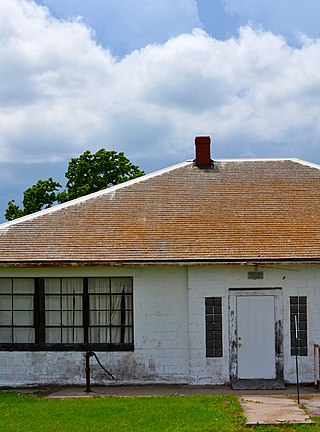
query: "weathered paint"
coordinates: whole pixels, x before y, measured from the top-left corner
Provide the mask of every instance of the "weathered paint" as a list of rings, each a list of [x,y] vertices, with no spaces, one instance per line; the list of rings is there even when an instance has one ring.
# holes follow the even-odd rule
[[[247,275],[252,266],[212,266],[125,268],[98,267],[78,268],[0,269],[0,277],[53,276],[132,276],[134,280],[134,332],[135,348],[134,352],[112,352],[98,353],[100,361],[116,378],[114,382],[107,377],[93,359],[91,359],[92,383],[168,383],[223,384],[230,381],[230,377],[236,376],[236,371],[230,369],[230,365],[236,363],[237,357],[233,350],[229,351],[230,339],[229,313],[234,313],[229,307],[230,289],[255,290],[265,287],[281,287],[278,293],[282,301],[276,302],[278,310],[275,325],[276,343],[276,357],[275,361],[277,377],[283,377],[285,381],[295,382],[295,359],[290,354],[289,296],[304,295],[308,297],[308,338],[309,356],[299,358],[301,382],[313,382],[313,343],[320,343],[320,286],[320,265],[307,265],[263,267],[264,280],[248,280]],[[54,383],[67,384],[80,384],[85,382],[84,353],[78,352],[0,352],[0,385],[13,385]],[[205,339],[205,297],[217,296],[222,298],[223,318],[223,358],[206,358]]]
[[[275,361],[276,373],[276,377],[279,381],[283,381],[284,377],[284,365],[283,344],[283,327],[282,320],[278,319],[275,323],[275,353],[276,357]]]
[[[269,369],[269,375],[279,380],[283,380],[283,339],[282,326],[283,312],[282,289],[262,287],[250,288],[246,289],[233,288],[229,289],[229,311],[230,371],[230,382],[240,378],[244,378],[243,371],[239,370],[239,363],[244,360],[239,358],[239,351],[243,348],[238,345],[244,342],[238,339],[243,338],[242,331],[239,327],[239,318],[238,313],[240,300],[245,299],[244,305],[248,302],[257,300],[261,297],[266,299],[267,301],[259,302],[261,310],[259,312],[261,316],[265,315],[265,319],[269,320],[269,324],[271,335],[269,332],[269,341],[263,337],[264,329],[262,327],[259,335],[259,317],[255,317],[256,322],[243,322],[248,325],[248,331],[251,331],[252,344],[251,352],[253,352],[252,365],[248,359],[245,360],[246,366],[250,374],[258,373],[257,368],[257,363],[261,365],[268,360],[268,365],[261,369],[259,373],[255,378],[266,378]],[[267,305],[269,297],[273,297],[272,306],[272,310],[267,314],[265,308]],[[249,315],[255,312],[248,310]],[[252,321],[252,317],[244,317]],[[250,341],[246,341],[246,344],[251,343]],[[264,325],[260,322],[260,327]],[[255,377],[252,374],[251,378]]]
[[[190,331],[190,381],[196,383],[206,382],[211,383],[224,383],[237,378],[236,365],[237,361],[236,338],[232,338],[229,333],[236,333],[236,328],[232,328],[232,318],[229,325],[229,318],[233,313],[229,306],[228,300],[230,289],[250,289],[270,287],[281,288],[275,312],[278,317],[275,322],[276,346],[276,357],[275,362],[277,378],[290,382],[295,382],[295,366],[294,359],[290,354],[290,346],[289,297],[297,295],[308,295],[308,336],[309,356],[299,358],[301,381],[312,382],[313,378],[313,344],[320,340],[320,317],[318,313],[320,305],[320,293],[318,279],[320,275],[320,266],[316,265],[312,266],[302,265],[300,266],[271,266],[261,267],[264,271],[264,280],[248,280],[246,272],[251,268],[247,266],[221,266],[189,267],[189,329],[198,331]],[[205,359],[201,352],[204,331],[201,325],[203,314],[201,308],[205,298],[213,295],[221,296],[223,300],[223,332],[224,354],[223,358],[215,358]],[[232,349],[228,350],[230,338]]]

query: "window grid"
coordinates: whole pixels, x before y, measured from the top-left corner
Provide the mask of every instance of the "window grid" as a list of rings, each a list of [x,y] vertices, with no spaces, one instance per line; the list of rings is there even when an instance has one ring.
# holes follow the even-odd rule
[[[294,296],[290,298],[290,321],[291,343],[291,355],[308,356],[308,349],[307,326],[307,296]],[[297,342],[297,346],[296,348],[295,325],[295,315],[297,318],[297,331],[298,337]]]
[[[79,343],[84,340],[83,335],[83,284],[83,280],[78,278],[55,278],[53,279],[45,278],[41,280],[42,284],[40,292],[40,302],[41,304],[39,312],[43,314],[44,318],[40,319],[42,334],[42,342],[57,343]],[[78,282],[81,289],[76,290],[73,286],[71,291],[66,288],[67,282],[79,281]],[[50,285],[51,281],[57,281],[56,286],[54,291]]]
[[[89,283],[94,284],[97,278],[0,278],[0,350],[83,350],[89,342],[92,349],[99,350],[133,350],[133,303],[132,278],[98,278],[109,288],[99,292],[89,292]],[[30,322],[15,323],[15,312],[24,312],[26,317],[21,316],[16,318]],[[90,316],[94,313],[101,316],[99,323],[90,323]],[[23,285],[25,280],[29,281],[27,292],[23,293]],[[93,296],[97,299],[98,305],[93,306]],[[26,306],[15,307],[15,301]],[[18,284],[18,289],[14,290],[14,283]],[[106,307],[99,307],[104,301]],[[30,284],[32,280],[32,289]],[[104,333],[104,337],[100,336]]]
[[[222,297],[209,297],[205,299],[205,308],[206,330],[206,357],[223,357],[222,332]]]
[[[24,279],[25,285],[20,284],[23,279],[2,278],[0,288],[2,294],[0,301],[0,337],[6,342],[12,341],[18,344],[22,339],[27,338],[29,342],[34,342],[34,319],[32,311],[33,303],[33,288],[27,285],[33,280],[29,278]]]
[[[114,336],[117,335],[115,339],[120,339],[120,343],[133,343],[132,337],[134,337],[132,333],[127,330],[133,327],[133,307],[132,284],[130,287],[130,292],[125,292],[125,288],[123,286],[120,291],[114,292],[112,283],[115,278],[109,278],[109,282],[102,291],[96,292],[91,292],[90,286],[88,290],[88,300],[90,313],[88,322],[89,334],[88,339],[94,335],[96,329],[104,330],[111,343],[114,343]],[[106,298],[105,307],[94,307],[94,300],[102,295]],[[97,323],[104,314],[106,318],[105,324]],[[116,316],[120,314],[120,322],[117,323]],[[100,316],[98,317],[94,317],[95,312],[99,312]]]

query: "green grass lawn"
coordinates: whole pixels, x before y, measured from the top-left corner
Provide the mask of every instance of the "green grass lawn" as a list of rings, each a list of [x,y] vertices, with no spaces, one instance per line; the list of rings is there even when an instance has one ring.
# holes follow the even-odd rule
[[[148,431],[156,432],[173,431],[246,431],[255,430],[261,432],[288,431],[320,431],[320,421],[315,425],[266,427],[260,426],[249,429],[245,427],[245,420],[236,397],[230,395],[194,396],[185,397],[177,396],[155,397],[106,397],[71,399],[50,399],[27,395],[11,393],[0,394],[0,431],[29,432],[47,431],[54,432],[64,431],[71,432],[90,431],[94,432],[113,431],[137,431],[141,432]]]

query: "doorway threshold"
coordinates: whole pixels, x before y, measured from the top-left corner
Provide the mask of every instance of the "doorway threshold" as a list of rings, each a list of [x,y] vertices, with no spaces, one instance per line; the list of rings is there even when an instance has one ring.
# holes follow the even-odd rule
[[[236,390],[280,390],[285,389],[285,386],[283,382],[278,380],[272,379],[240,379],[233,381],[231,384],[233,389]]]

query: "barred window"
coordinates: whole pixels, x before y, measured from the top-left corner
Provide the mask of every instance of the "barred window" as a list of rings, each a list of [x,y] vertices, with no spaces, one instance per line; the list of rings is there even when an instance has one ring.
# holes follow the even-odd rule
[[[296,296],[294,297],[290,297],[290,319],[291,341],[291,355],[307,356],[308,354],[307,326],[307,296]],[[296,347],[295,322],[295,318],[296,316],[297,328],[297,332],[298,338]]]
[[[94,350],[133,350],[133,287],[132,278],[119,278],[0,278],[0,349],[33,350],[84,350],[88,343]]]
[[[209,297],[205,299],[206,335],[206,357],[223,357],[222,334],[222,297]]]

